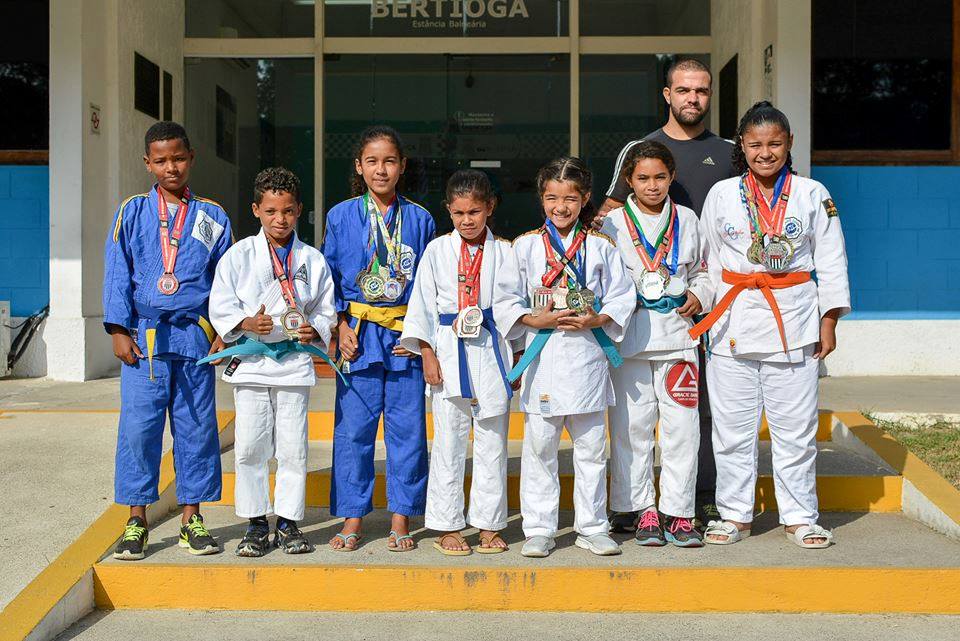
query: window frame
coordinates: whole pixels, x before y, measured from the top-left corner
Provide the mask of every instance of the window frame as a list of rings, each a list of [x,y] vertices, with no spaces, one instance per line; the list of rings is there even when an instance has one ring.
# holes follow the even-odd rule
[[[811,147],[811,163],[819,165],[948,165],[960,164],[960,0],[953,0],[952,23],[951,115],[950,122],[950,148],[942,150],[903,149],[855,150],[818,150]],[[813,101],[812,91],[810,109],[812,123],[816,118]],[[813,80],[811,73],[811,85]]]

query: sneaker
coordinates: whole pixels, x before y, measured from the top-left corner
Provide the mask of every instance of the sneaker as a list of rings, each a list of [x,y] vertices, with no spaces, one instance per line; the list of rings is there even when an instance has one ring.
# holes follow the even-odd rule
[[[576,546],[589,551],[598,556],[604,556],[619,555],[622,551],[619,545],[607,534],[601,533],[589,536],[579,535],[575,542]]]
[[[314,548],[298,528],[296,522],[287,520],[281,521],[278,522],[274,537],[274,546],[281,549],[285,554],[298,554],[312,552]]]
[[[639,516],[639,512],[614,512],[611,516],[609,520],[611,532],[616,533],[632,533],[636,529]]]
[[[218,544],[206,528],[203,522],[203,518],[200,514],[196,514],[191,517],[186,525],[182,525],[180,529],[179,547],[183,548],[187,548],[191,555],[208,555],[220,552]]]
[[[659,512],[655,509],[649,509],[641,514],[640,520],[637,528],[635,536],[637,544],[644,546],[662,546],[666,545],[666,540],[660,523]]]
[[[697,527],[702,529],[706,528],[710,521],[718,521],[722,520],[714,499],[712,495],[697,496],[694,524]]]
[[[256,558],[264,555],[269,544],[269,526],[264,519],[264,522],[251,522],[248,527],[235,552],[238,557],[251,557]]]
[[[139,560],[143,559],[148,548],[148,532],[145,521],[139,517],[134,516],[130,518],[126,524],[123,534],[113,554],[113,559],[124,560]]]
[[[543,558],[548,556],[550,552],[555,546],[555,542],[552,537],[544,536],[532,536],[526,540],[521,550],[521,555],[533,558]]]
[[[674,517],[666,516],[666,529],[665,534],[666,540],[676,546],[687,548],[704,547],[704,542],[701,533],[695,528],[691,519],[680,517]]]

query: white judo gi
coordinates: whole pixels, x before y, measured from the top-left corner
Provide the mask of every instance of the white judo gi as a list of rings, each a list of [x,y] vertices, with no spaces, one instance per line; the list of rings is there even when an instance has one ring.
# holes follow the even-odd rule
[[[311,355],[301,352],[288,355],[278,362],[262,355],[242,356],[236,368],[229,360],[223,380],[234,384],[235,412],[236,514],[241,517],[250,518],[273,513],[296,522],[304,516],[307,451],[307,415],[310,390],[316,381]],[[279,281],[275,278],[267,240],[262,229],[259,234],[237,242],[218,264],[210,298],[210,320],[225,342],[232,342],[245,335],[247,339],[271,343],[287,340],[280,324],[280,316],[287,308]],[[326,261],[318,250],[295,238],[291,250],[291,278],[300,310],[320,335],[319,343],[326,349],[335,319],[333,283]],[[234,330],[245,318],[256,315],[262,303],[274,322],[273,332],[265,336]],[[269,495],[269,458],[276,456],[275,504],[271,510]]]
[[[459,531],[468,524],[481,530],[498,531],[507,526],[506,478],[508,457],[507,440],[510,402],[503,376],[512,366],[512,353],[504,336],[499,331],[496,345],[489,329],[483,328],[478,337],[464,339],[466,362],[460,362],[458,339],[451,325],[441,323],[441,316],[458,313],[458,267],[463,240],[455,230],[428,244],[420,262],[404,321],[400,344],[411,352],[421,353],[420,340],[429,343],[441,364],[442,384],[425,388],[431,398],[434,430],[430,461],[425,517],[425,527],[440,531]],[[495,279],[511,252],[510,244],[487,231],[483,245],[478,306],[483,310],[491,309]],[[464,477],[471,426],[474,432],[472,480],[468,516],[464,518]],[[473,399],[463,397],[460,374],[463,367],[468,374]],[[495,350],[499,351],[503,369],[498,364]],[[476,248],[472,248],[471,257],[476,258]]]
[[[766,414],[771,436],[775,492],[782,525],[815,524],[819,516],[816,489],[816,436],[818,420],[818,360],[813,358],[823,314],[837,308],[842,316],[851,310],[844,240],[837,211],[826,188],[815,180],[793,175],[783,231],[796,248],[787,272],[816,272],[816,279],[781,289],[770,290],[780,310],[787,347],[786,353],[771,307],[760,289],[744,289],[710,330],[711,358],[707,376],[713,420],[713,441],[717,470],[717,505],[723,519],[749,523],[753,518],[757,464],[758,430],[763,410]],[[743,274],[766,272],[766,267],[749,262],[746,253],[751,242],[749,216],[740,196],[740,178],[731,178],[718,183],[709,191],[701,217],[701,230],[711,280],[716,287],[715,302],[719,312],[721,299],[733,286],[723,280],[722,270]]]
[[[590,330],[568,331],[555,330],[540,355],[524,373],[519,403],[526,415],[520,482],[521,509],[525,536],[556,536],[559,507],[558,447],[563,427],[567,428],[573,442],[575,530],[583,536],[608,532],[605,451],[605,409],[616,401],[606,356]],[[508,331],[507,340],[523,338],[528,349],[538,331],[519,322],[521,317],[531,312],[531,297],[535,288],[542,286],[541,278],[549,269],[541,233],[537,230],[518,237],[514,242],[511,262],[505,265],[498,276],[494,301],[494,310],[498,325]],[[585,241],[585,283],[603,303],[599,312],[612,318],[602,329],[612,341],[621,341],[636,304],[636,294],[613,240],[604,235],[590,232]],[[574,237],[573,231],[562,242],[568,248]]]
[[[619,348],[625,363],[612,373],[617,402],[609,411],[609,427],[611,436],[610,509],[616,512],[642,511],[656,506],[656,491],[654,485],[654,433],[658,418],[661,462],[659,510],[666,515],[693,518],[694,511],[700,432],[698,406],[698,342],[688,335],[693,320],[679,316],[675,308],[663,313],[638,305]],[[676,273],[670,277],[683,286],[675,291],[690,291],[699,299],[705,312],[713,302],[713,287],[703,264],[697,217],[692,210],[678,205],[679,237],[673,240],[677,248]],[[603,231],[614,238],[632,280],[637,283],[644,271],[644,265],[634,246],[623,207],[612,211],[604,220]],[[637,213],[644,235],[651,245],[670,218],[671,200],[667,198],[658,217]],[[672,247],[662,263],[673,267]]]

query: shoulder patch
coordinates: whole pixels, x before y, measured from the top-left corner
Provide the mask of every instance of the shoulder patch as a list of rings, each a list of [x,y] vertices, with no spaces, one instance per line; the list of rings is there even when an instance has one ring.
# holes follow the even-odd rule
[[[825,209],[826,213],[828,217],[838,217],[839,213],[837,208],[832,198],[828,198],[824,200],[823,199],[822,203]]]
[[[616,247],[616,243],[614,239],[608,235],[599,231],[594,230],[590,229],[592,230],[588,230],[588,235],[596,236],[605,240],[611,244],[612,246]]]
[[[142,193],[131,196],[125,199],[121,204],[118,210],[117,218],[113,234],[113,241],[118,243],[120,229],[122,225],[124,210],[125,208],[134,198],[147,197],[148,193]]]
[[[536,228],[538,229],[531,230],[520,235],[515,238],[511,243],[513,245],[519,240],[524,237],[534,234],[540,235],[540,228]]]

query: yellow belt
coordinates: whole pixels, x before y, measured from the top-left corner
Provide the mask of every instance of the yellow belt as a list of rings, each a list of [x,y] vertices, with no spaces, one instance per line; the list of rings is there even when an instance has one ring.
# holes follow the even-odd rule
[[[153,359],[155,350],[156,334],[156,328],[148,328],[145,333],[145,340],[148,353],[147,355],[150,373],[150,380],[154,380]],[[197,318],[197,323],[204,332],[209,342],[212,344],[216,337],[216,333],[212,325],[203,316]]]
[[[348,313],[358,321],[354,331],[359,335],[360,328],[363,321],[375,323],[389,330],[402,332],[403,328],[402,320],[407,311],[407,305],[403,305],[391,307],[378,307],[357,302],[349,302]]]

